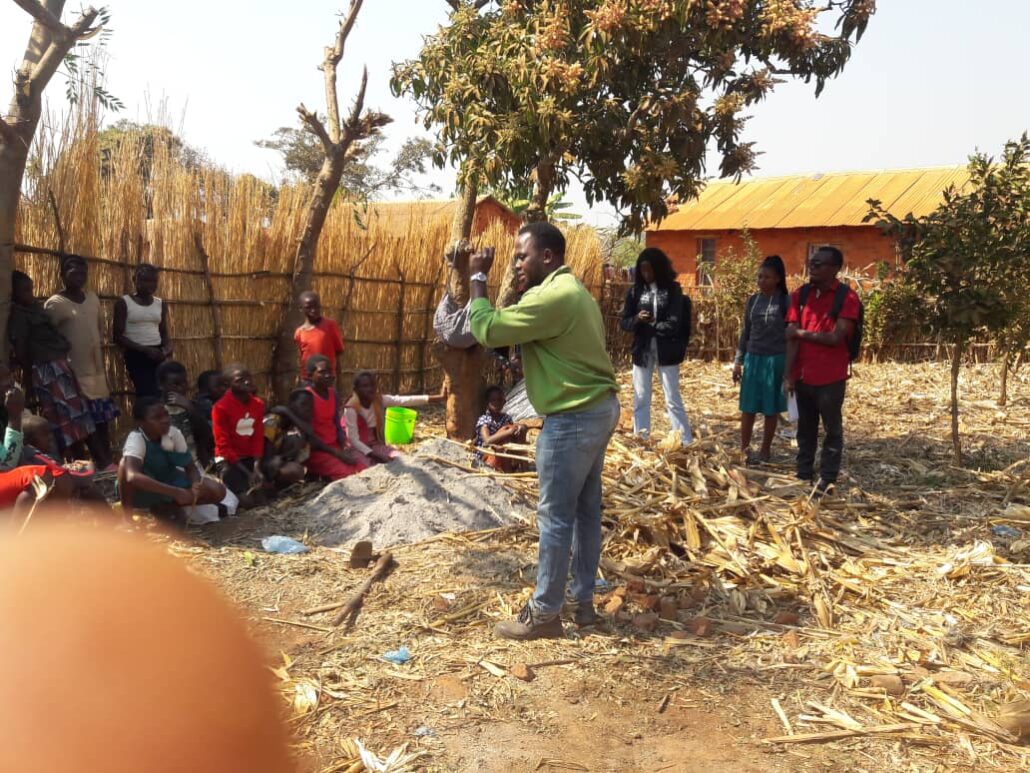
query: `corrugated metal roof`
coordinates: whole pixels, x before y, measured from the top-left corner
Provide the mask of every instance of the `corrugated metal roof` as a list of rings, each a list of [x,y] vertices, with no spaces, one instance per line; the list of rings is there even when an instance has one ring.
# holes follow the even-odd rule
[[[859,226],[869,210],[868,199],[878,199],[893,214],[902,217],[910,212],[917,216],[928,214],[941,203],[943,190],[952,184],[960,186],[968,179],[965,167],[836,173],[770,178],[758,178],[739,182],[713,182],[708,185],[697,200],[682,205],[658,225],[646,229],[650,231],[766,229],[838,226]]]

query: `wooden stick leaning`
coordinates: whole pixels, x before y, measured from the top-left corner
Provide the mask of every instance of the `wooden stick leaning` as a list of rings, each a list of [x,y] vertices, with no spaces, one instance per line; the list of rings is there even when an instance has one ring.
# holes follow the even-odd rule
[[[355,593],[349,598],[333,621],[333,626],[337,627],[350,617],[350,623],[353,624],[362,606],[365,596],[375,581],[383,579],[392,567],[394,563],[392,552],[387,551],[378,560],[370,577],[363,582]]]

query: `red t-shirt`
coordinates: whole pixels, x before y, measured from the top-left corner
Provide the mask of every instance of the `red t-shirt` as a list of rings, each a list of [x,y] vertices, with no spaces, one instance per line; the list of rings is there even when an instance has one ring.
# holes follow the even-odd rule
[[[318,323],[310,327],[303,325],[297,328],[294,335],[300,354],[300,367],[303,369],[309,357],[317,354],[325,356],[329,359],[331,368],[334,373],[336,368],[336,357],[344,351],[344,344],[340,330],[336,323],[331,319],[323,317]]]
[[[834,348],[801,339],[795,360],[793,375],[795,380],[813,386],[822,386],[847,379],[850,360],[847,340],[843,340]],[[829,289],[820,293],[814,288],[810,290],[803,311],[800,304],[800,288],[792,292],[791,303],[785,322],[798,324],[801,330],[820,332],[833,332],[837,320],[830,315],[839,281],[835,281]],[[840,319],[857,321],[860,309],[858,295],[849,288],[840,313]]]
[[[253,396],[244,404],[230,390],[212,408],[212,425],[215,443],[215,453],[230,463],[236,463],[242,458],[261,458],[264,450],[264,432],[263,428],[264,404],[261,399]]]

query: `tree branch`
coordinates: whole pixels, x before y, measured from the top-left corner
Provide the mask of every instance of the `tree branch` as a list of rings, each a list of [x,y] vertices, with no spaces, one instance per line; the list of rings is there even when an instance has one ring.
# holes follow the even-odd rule
[[[306,128],[320,140],[327,156],[336,152],[336,146],[326,129],[323,123],[317,115],[307,110],[302,103],[296,110]]]
[[[100,27],[92,28],[93,24],[99,14],[97,9],[89,7],[71,28],[60,25],[64,32],[58,34],[59,39],[52,40],[49,46],[34,68],[28,80],[29,88],[35,90],[37,86],[41,89],[47,84],[63,61],[72,44],[76,41],[91,37],[99,32]],[[36,0],[14,0],[20,4],[33,2]],[[40,21],[45,27],[47,22]]]
[[[53,14],[37,0],[13,0],[15,4],[22,8],[36,20],[64,42],[73,39],[71,30],[67,27]]]
[[[346,41],[353,28],[364,0],[352,0],[347,16],[341,21],[333,46],[325,48],[325,57],[322,67],[325,79],[327,114],[330,134],[334,142],[339,142],[342,136],[340,119],[336,72],[343,55]]]

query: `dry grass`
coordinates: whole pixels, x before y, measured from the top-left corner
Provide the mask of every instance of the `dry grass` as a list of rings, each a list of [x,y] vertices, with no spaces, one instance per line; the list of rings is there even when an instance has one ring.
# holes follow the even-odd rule
[[[1025,529],[1030,383],[1024,373],[1015,385],[1015,400],[1000,411],[993,398],[991,370],[975,366],[963,372],[965,430],[979,469],[951,467],[941,365],[864,365],[848,389],[845,481],[841,492],[817,507],[791,482],[788,441],[779,440],[773,465],[755,470],[738,466],[735,394],[724,366],[692,362],[684,366],[683,390],[701,442],[690,453],[641,446],[620,429],[606,471],[606,547],[603,574],[609,585],[598,592],[603,605],[620,595],[624,606],[598,631],[571,632],[565,640],[519,644],[492,639],[488,628],[517,609],[532,591],[536,538],[530,524],[483,534],[447,535],[395,551],[400,566],[383,585],[376,585],[353,631],[318,632],[265,618],[328,626],[332,614],[304,616],[304,609],[344,599],[366,574],[345,568],[346,552],[318,547],[306,557],[257,556],[260,536],[285,532],[301,539],[296,516],[279,507],[239,523],[237,532],[170,546],[214,579],[247,610],[274,660],[288,657],[281,686],[310,770],[362,770],[340,739],[360,738],[382,756],[406,744],[428,770],[507,769],[523,750],[492,749],[489,738],[520,728],[526,738],[554,739],[565,760],[594,770],[640,769],[642,759],[620,756],[623,746],[604,735],[591,736],[590,722],[574,739],[560,706],[571,689],[614,711],[626,705],[633,716],[597,733],[642,734],[642,745],[656,742],[650,718],[673,706],[701,705],[707,714],[739,727],[728,733],[710,727],[704,745],[733,749],[740,760],[766,752],[762,769],[802,770],[818,763],[894,770],[1025,770],[1030,753],[996,725],[1006,703],[1028,698],[1030,605],[1026,542],[996,537],[994,523]],[[764,743],[773,736],[833,733],[826,753],[796,743]],[[384,662],[381,655],[404,644],[414,660],[400,667]],[[873,676],[896,676],[903,694],[896,695],[872,684]],[[555,663],[536,667],[537,681],[513,678],[510,666]],[[670,619],[637,618],[664,597]],[[477,763],[477,755],[493,754],[494,766]],[[533,496],[525,478],[510,482]]]

